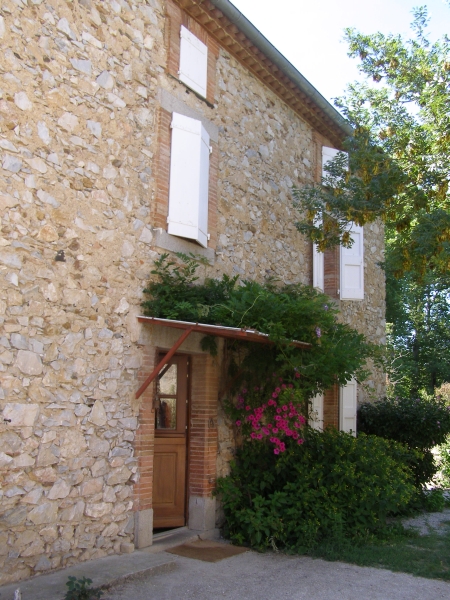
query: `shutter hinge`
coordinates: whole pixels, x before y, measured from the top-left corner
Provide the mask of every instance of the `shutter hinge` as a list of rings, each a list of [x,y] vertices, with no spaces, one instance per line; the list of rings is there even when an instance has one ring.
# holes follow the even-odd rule
[[[170,223],[170,219],[171,218],[167,217],[167,223]]]
[[[212,150],[212,146],[209,146],[209,154],[212,154],[213,148]]]
[[[208,232],[207,236],[207,240],[210,241],[210,235]]]

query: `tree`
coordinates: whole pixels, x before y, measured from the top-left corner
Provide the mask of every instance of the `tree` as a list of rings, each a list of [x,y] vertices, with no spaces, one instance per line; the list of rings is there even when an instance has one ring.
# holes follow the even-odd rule
[[[450,201],[449,184],[450,162],[450,41],[447,37],[432,45],[426,37],[427,11],[423,6],[414,10],[413,38],[405,41],[399,36],[381,34],[365,35],[348,28],[345,35],[350,47],[349,55],[361,59],[360,71],[373,81],[350,85],[346,97],[337,100],[337,104],[354,128],[354,135],[345,141],[344,150],[349,153],[348,166],[345,154],[340,154],[326,166],[327,174],[321,184],[294,190],[295,203],[303,215],[296,226],[323,249],[336,244],[351,245],[350,222],[360,225],[382,218],[390,230],[390,256],[392,272],[397,276],[413,271],[420,280],[429,270],[444,275],[450,265]]]
[[[443,383],[450,381],[450,289],[448,283],[441,280],[435,280],[431,275],[425,275],[423,281],[417,281],[410,272],[400,279],[396,278],[388,271],[387,276],[387,319],[389,323],[388,336],[388,348],[390,355],[388,374],[391,385],[395,394],[400,396],[411,395],[415,397],[423,390],[432,395]]]

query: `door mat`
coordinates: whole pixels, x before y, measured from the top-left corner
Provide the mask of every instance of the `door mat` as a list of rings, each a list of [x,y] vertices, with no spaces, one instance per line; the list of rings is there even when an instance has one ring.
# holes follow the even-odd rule
[[[214,563],[233,556],[246,552],[248,548],[239,547],[228,544],[216,542],[208,540],[199,540],[197,541],[183,544],[167,550],[167,552],[177,555],[193,559]]]

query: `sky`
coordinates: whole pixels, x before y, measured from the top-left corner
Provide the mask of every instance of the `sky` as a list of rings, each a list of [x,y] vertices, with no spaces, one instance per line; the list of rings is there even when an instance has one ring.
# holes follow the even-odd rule
[[[426,4],[431,18],[429,29],[431,41],[435,41],[445,34],[450,35],[450,5],[441,0],[275,0],[230,0],[252,23],[302,74],[332,104],[334,98],[343,94],[347,84],[361,77],[357,68],[358,61],[347,56],[347,45],[343,38],[345,28],[353,27],[362,33],[369,34],[377,32],[399,34],[410,37],[409,25],[412,20],[412,8]]]

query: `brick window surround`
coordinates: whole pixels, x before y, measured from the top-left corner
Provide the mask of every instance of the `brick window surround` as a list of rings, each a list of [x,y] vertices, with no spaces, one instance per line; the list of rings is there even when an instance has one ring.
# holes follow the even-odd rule
[[[219,47],[216,41],[195,21],[178,6],[170,0],[166,1],[166,18],[165,41],[167,52],[167,72],[178,80],[178,75],[180,56],[180,32],[182,24],[207,46],[208,50],[207,94],[206,100],[211,106],[214,101],[216,82],[216,65],[219,52]],[[167,230],[170,173],[171,127],[172,114],[160,106],[158,113],[158,148],[156,158],[156,196],[151,215],[153,227]],[[211,151],[209,169],[208,230],[210,237],[208,247],[214,250],[217,244],[217,196],[219,152],[217,143],[210,140]],[[180,81],[180,85],[185,85]]]
[[[160,106],[158,120],[158,150],[156,158],[156,196],[152,212],[152,223],[155,228],[161,228],[167,231],[167,224],[169,193],[170,171],[171,133],[171,128],[172,114]],[[218,144],[210,139],[210,145],[213,151],[210,155],[209,168],[208,220],[208,232],[210,235],[210,239],[208,243],[209,248],[215,249],[217,244],[217,198],[219,153]]]
[[[167,0],[166,5],[166,18],[165,41],[167,52],[167,72],[178,80],[178,75],[180,60],[180,35],[181,25],[185,26],[188,30],[207,46],[208,50],[207,81],[207,90],[206,99],[211,105],[214,104],[216,81],[216,65],[219,54],[219,46],[216,40],[213,39],[200,24],[193,19],[171,0]]]

